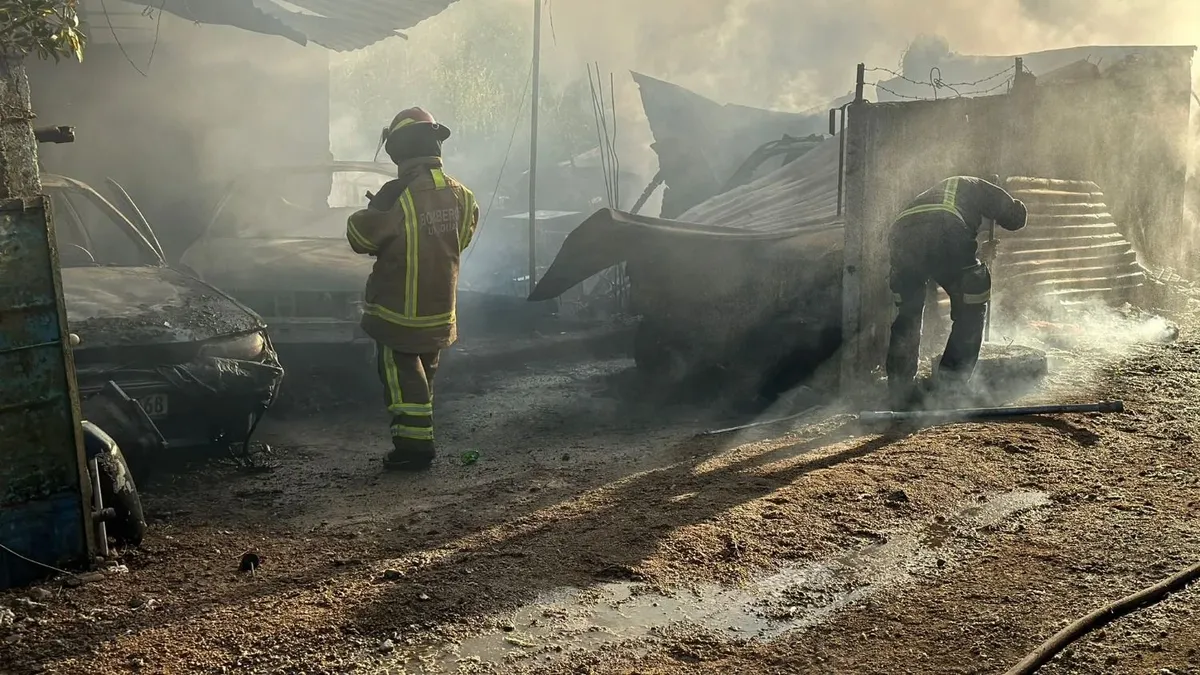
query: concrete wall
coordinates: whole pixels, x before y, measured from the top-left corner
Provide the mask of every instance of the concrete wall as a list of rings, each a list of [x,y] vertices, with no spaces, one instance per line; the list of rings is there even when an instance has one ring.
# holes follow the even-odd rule
[[[932,184],[950,175],[978,173],[985,140],[975,138],[980,110],[991,103],[988,99],[962,99],[906,103],[854,104],[849,110],[845,163],[845,266],[843,278],[843,296],[846,310],[843,316],[843,390],[850,391],[864,387],[875,367],[882,364],[887,345],[893,304],[887,284],[888,266],[887,232],[891,221],[908,200]]]
[[[1105,193],[1119,228],[1136,246],[1147,264],[1187,267],[1186,250],[1180,244],[1187,236],[1183,211],[1186,181],[1191,90],[1191,56],[1149,59],[1124,67],[1115,66],[1101,80],[1040,87],[1026,119],[1036,120],[1036,132],[1027,138],[1008,175],[1026,175],[1095,181]]]
[[[1177,53],[1170,58],[1145,59],[1111,68],[1102,79],[1049,86],[1018,87],[1014,93],[980,98],[851,105],[845,161],[846,217],[843,323],[848,343],[843,352],[843,386],[851,390],[865,385],[883,361],[894,308],[887,285],[888,263],[886,233],[894,215],[921,190],[949,175],[1023,175],[1095,181],[1103,189],[1121,232],[1134,241],[1146,264],[1182,265],[1184,249],[1179,243],[1185,232],[1184,208],[1191,58]]]
[[[121,182],[147,214],[168,253],[178,255],[202,223],[203,212],[220,191],[220,184],[243,171],[261,166],[322,162],[329,158],[329,53],[320,47],[302,47],[279,37],[264,36],[223,26],[196,25],[164,13],[156,45],[146,39],[119,45],[109,40],[91,43],[82,64],[34,62],[29,67],[37,125],[68,124],[77,127],[78,141],[70,145],[40,147],[44,170],[74,176],[101,190],[107,176]],[[153,36],[154,22],[146,19],[149,28],[142,37]],[[101,24],[90,32],[100,35],[108,29]]]

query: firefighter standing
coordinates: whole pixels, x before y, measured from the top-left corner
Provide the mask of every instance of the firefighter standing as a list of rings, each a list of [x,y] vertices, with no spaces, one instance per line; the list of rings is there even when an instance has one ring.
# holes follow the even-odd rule
[[[434,458],[433,381],[441,351],[456,342],[456,292],[461,252],[469,245],[480,217],[473,193],[442,171],[441,146],[451,132],[420,107],[399,112],[381,138],[387,153],[398,166],[398,177],[384,185],[376,195],[369,195],[370,205],[348,217],[347,238],[354,252],[376,257],[366,286],[361,327],[376,342],[379,374],[385,389],[393,448],[385,460],[385,467],[406,470],[428,469]]]
[[[973,374],[982,342],[987,303],[990,299],[991,279],[987,266],[977,258],[977,236],[984,219],[989,218],[1007,230],[1017,231],[1026,225],[1026,206],[997,185],[975,177],[958,176],[948,178],[916,197],[896,218],[888,235],[891,265],[890,286],[898,311],[892,327],[886,365],[891,403],[894,409],[902,409],[915,403],[914,379],[918,363],[922,320],[928,280],[936,282],[950,296],[952,328],[938,371],[938,388],[951,389],[964,385]],[[991,258],[990,241],[984,258]]]

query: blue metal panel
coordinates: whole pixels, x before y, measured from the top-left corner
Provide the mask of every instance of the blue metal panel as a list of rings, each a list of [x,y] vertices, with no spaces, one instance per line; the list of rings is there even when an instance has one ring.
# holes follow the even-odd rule
[[[88,522],[90,491],[82,452],[78,401],[70,351],[66,344],[65,317],[56,251],[45,199],[26,201],[16,200],[0,203],[0,543],[24,556],[59,568],[87,562],[91,548],[91,529]],[[0,589],[29,582],[46,571],[0,550]]]

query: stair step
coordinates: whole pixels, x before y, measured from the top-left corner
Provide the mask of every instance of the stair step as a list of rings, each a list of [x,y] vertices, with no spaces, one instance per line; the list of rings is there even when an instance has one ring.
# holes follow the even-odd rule
[[[1138,288],[1142,285],[1141,281],[1128,283],[1116,284],[1104,287],[1085,289],[1065,289],[1049,291],[1045,295],[1050,298],[1067,301],[1077,301],[1098,300],[1113,301],[1134,289]]]
[[[1107,275],[1103,274],[1039,281],[1031,284],[1040,288],[1069,289],[1096,289],[1130,287],[1141,285],[1145,280],[1144,272],[1138,270],[1124,273]]]
[[[995,266],[997,270],[1001,270],[1000,274],[1018,274],[1026,271],[1056,268],[1068,268],[1077,269],[1091,267],[1113,268],[1123,265],[1137,265],[1137,254],[1130,249],[1125,251],[1098,255],[1087,255],[1075,257],[1063,257],[1009,261],[1002,261],[998,259]]]
[[[1119,232],[1109,232],[1097,234],[1088,234],[1077,236],[1044,236],[1048,233],[1032,232],[1030,236],[1018,237],[1013,237],[1005,241],[1003,247],[1013,250],[1029,250],[1079,247],[1090,244],[1103,244],[1126,241]]]
[[[1078,192],[1042,189],[1020,189],[1010,193],[1014,198],[1022,200],[1029,206],[1040,205],[1046,203],[1097,203],[1103,201],[1104,197],[1103,192]]]
[[[1115,225],[1115,221],[1109,212],[1083,212],[1077,213],[1071,212],[1050,214],[1031,211],[1027,217],[1027,227],[1054,226],[1092,224],[1098,224],[1103,223]],[[1013,234],[1019,234],[1025,230],[1020,230]]]
[[[1095,244],[1032,247],[1016,250],[1012,247],[1000,247],[997,253],[996,265],[1001,265],[1013,262],[1034,261],[1042,261],[1058,259],[1078,259],[1096,256],[1102,256],[1122,254],[1133,251],[1132,245],[1128,241],[1121,239],[1114,239],[1103,243]]]
[[[1104,213],[1109,213],[1108,205],[1103,201],[1095,201],[1091,202],[1075,202],[1045,203],[1036,205],[1036,212],[1031,212],[1028,216],[1050,215]]]
[[[1008,178],[1005,183],[1007,189],[1011,192],[1015,190],[1030,189],[1039,189],[1080,192],[1100,192],[1100,188],[1095,182],[1086,180],[1055,179],[1024,176],[1014,176]]]
[[[1011,271],[998,278],[997,286],[1036,284],[1082,278],[1114,278],[1118,276],[1141,273],[1135,262],[1118,266],[1103,265],[1086,267],[1055,267],[1022,271],[1017,272]]]
[[[1051,224],[1033,225],[1015,233],[1007,233],[1002,237],[996,237],[1003,242],[1011,242],[1037,238],[1054,239],[1066,239],[1084,236],[1091,236],[1115,234],[1119,236],[1124,236],[1113,222],[1095,222],[1093,223],[1063,224]]]

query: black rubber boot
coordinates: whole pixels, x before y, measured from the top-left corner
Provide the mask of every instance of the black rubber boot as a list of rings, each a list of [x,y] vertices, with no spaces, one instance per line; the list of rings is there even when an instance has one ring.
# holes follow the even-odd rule
[[[432,444],[411,445],[396,443],[396,447],[384,458],[384,469],[392,471],[422,471],[430,468],[435,457],[435,452]]]

